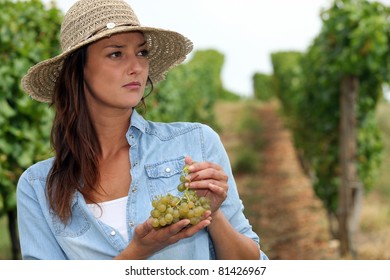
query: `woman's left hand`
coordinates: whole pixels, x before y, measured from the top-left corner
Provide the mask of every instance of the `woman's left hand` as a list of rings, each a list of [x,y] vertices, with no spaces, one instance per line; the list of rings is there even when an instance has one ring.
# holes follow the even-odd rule
[[[185,163],[190,166],[189,167],[190,174],[189,175],[190,179],[189,188],[195,190],[199,196],[204,196],[209,198],[211,202],[211,212],[214,213],[218,210],[220,206],[227,197],[228,187],[227,180],[228,182],[228,177],[222,168],[222,167],[214,163],[208,162],[199,162],[193,163],[192,159],[188,155],[185,159]]]

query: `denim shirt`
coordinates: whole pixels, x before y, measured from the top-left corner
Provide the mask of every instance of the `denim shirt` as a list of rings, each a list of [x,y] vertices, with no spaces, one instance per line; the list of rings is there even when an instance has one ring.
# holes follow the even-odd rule
[[[156,196],[170,194],[179,195],[177,188],[182,168],[185,163],[185,156],[189,155],[196,162],[207,161],[220,164],[229,177],[228,181],[229,187],[227,198],[221,206],[221,210],[234,228],[239,232],[249,237],[259,244],[259,238],[252,228],[243,213],[243,205],[239,197],[227,154],[217,134],[208,126],[196,123],[159,123],[147,121],[134,110],[126,137],[130,147],[129,152],[131,164],[130,170],[132,179],[128,194],[126,221],[129,239],[125,241],[121,234],[115,229],[95,218],[88,208],[82,194],[77,191],[73,197],[71,206],[72,214],[67,224],[63,224],[50,208],[47,200],[45,186],[48,174],[53,162],[52,158],[34,164],[23,173],[18,182],[17,191],[18,223],[22,255],[23,259],[111,259],[124,250],[133,237],[135,227],[148,219],[152,208],[151,203]],[[149,259],[215,259],[215,253],[209,233],[205,228],[193,236],[171,245],[152,255]],[[266,258],[262,251],[261,257]]]

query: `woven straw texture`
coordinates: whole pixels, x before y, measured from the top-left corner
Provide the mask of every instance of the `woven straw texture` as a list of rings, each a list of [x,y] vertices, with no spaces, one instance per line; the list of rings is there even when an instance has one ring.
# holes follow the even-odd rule
[[[147,42],[149,54],[149,76],[153,83],[155,84],[164,79],[167,71],[184,61],[187,55],[193,49],[193,44],[189,39],[178,33],[173,31],[150,27],[141,26],[137,17],[132,9],[126,2],[119,0],[82,0],[75,3],[66,14],[62,23],[60,36],[62,53],[57,56],[41,62],[30,68],[22,80],[22,87],[33,99],[43,102],[51,102],[52,96],[56,81],[61,70],[64,59],[79,48],[98,40],[116,33],[135,31],[141,31],[144,35]]]

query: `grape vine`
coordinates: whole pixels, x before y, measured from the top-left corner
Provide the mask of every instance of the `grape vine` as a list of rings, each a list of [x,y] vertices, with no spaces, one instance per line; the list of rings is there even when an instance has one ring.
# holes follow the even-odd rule
[[[337,0],[327,9],[321,12],[322,29],[305,53],[292,52],[276,53],[272,54],[276,94],[281,102],[287,124],[293,133],[294,141],[300,159],[312,180],[315,193],[322,201],[328,213],[328,217],[334,221],[330,225],[338,223],[340,202],[339,191],[342,186],[340,158],[340,122],[342,113],[340,104],[341,86],[343,79],[352,77],[359,82],[356,109],[357,150],[354,159],[356,163],[358,180],[367,192],[373,187],[381,164],[383,147],[378,127],[375,118],[375,110],[382,97],[382,85],[389,83],[390,41],[390,9],[382,4],[365,0]],[[335,237],[339,236],[337,230],[330,229]]]

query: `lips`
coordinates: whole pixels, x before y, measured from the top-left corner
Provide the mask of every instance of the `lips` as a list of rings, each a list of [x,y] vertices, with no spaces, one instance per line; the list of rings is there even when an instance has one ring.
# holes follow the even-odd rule
[[[125,86],[122,86],[128,89],[139,89],[141,87],[141,83],[136,81],[123,85]]]

